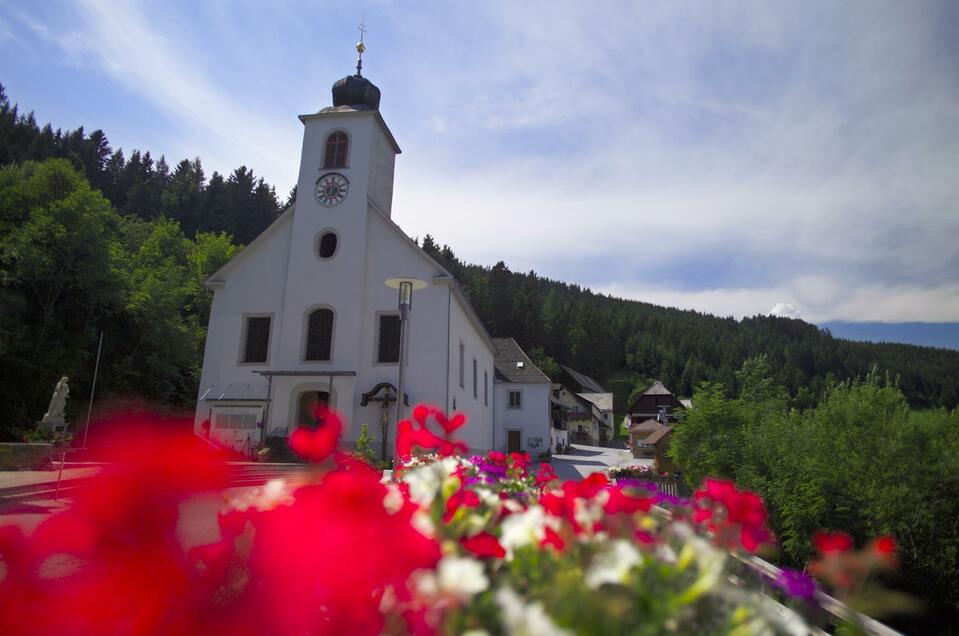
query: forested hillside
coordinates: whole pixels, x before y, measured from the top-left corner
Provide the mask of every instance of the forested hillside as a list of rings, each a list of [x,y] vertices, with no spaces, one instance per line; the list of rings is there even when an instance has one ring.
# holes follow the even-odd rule
[[[0,416],[0,436],[37,420],[43,413],[53,387],[62,374],[72,377],[68,415],[81,412],[88,394],[99,332],[106,333],[98,392],[132,393],[164,403],[188,407],[194,398],[210,297],[202,281],[275,219],[282,208],[273,188],[245,167],[206,178],[199,158],[181,160],[171,169],[164,157],[154,159],[149,152],[112,150],[104,131],[60,131],[11,105],[0,87],[0,241],[0,396],[6,405]],[[514,336],[549,373],[561,361],[610,383],[622,400],[636,384],[654,376],[685,396],[702,380],[722,381],[732,393],[736,388],[735,372],[747,358],[766,352],[778,382],[787,387],[796,405],[812,404],[832,380],[864,375],[874,366],[896,378],[912,405],[954,407],[959,401],[959,352],[901,345],[858,343],[839,340],[803,321],[758,316],[741,321],[602,296],[573,285],[511,271],[501,262],[491,268],[466,264],[427,235],[421,245],[461,280],[492,336]]]
[[[959,352],[911,345],[855,342],[833,338],[829,332],[801,320],[762,316],[738,320],[595,294],[578,286],[509,270],[502,261],[490,268],[461,262],[448,245],[440,248],[428,234],[421,245],[462,282],[492,335],[512,335],[547,369],[555,359],[601,379],[614,380],[618,377],[659,378],[678,395],[689,396],[700,381],[722,382],[733,395],[738,387],[735,373],[746,359],[765,353],[774,371],[776,381],[787,388],[797,405],[811,405],[828,383],[852,377],[863,377],[875,367],[895,379],[913,406],[955,406],[959,401]]]

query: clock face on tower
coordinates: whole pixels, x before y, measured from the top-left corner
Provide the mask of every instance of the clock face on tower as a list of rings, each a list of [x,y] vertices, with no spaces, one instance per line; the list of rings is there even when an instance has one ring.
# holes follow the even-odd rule
[[[320,177],[316,184],[315,195],[317,200],[322,206],[329,207],[337,205],[345,199],[348,193],[349,187],[349,182],[347,178],[341,174],[337,173],[329,173]]]

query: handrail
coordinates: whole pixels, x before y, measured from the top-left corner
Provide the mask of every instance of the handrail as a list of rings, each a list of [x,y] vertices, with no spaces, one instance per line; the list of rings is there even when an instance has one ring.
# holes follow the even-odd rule
[[[852,623],[869,636],[904,636],[901,633],[851,608],[842,602],[820,590],[816,590],[815,597],[816,602],[827,612],[843,621]],[[774,579],[778,578],[783,571],[776,566],[756,556],[745,557],[732,552],[732,556],[750,568]]]
[[[212,449],[219,451],[224,450],[220,446],[215,443],[210,439],[198,433],[194,432],[194,435],[208,444]]]
[[[837,599],[817,589],[815,595],[815,600],[823,610],[841,621],[853,624],[868,636],[904,636],[903,634],[851,608]],[[783,572],[780,568],[756,556],[745,557],[734,552],[728,553],[749,568],[775,580]],[[652,506],[657,513],[667,519],[672,519],[673,515],[671,511],[659,506]],[[810,626],[810,635],[815,636],[821,636],[822,630]]]

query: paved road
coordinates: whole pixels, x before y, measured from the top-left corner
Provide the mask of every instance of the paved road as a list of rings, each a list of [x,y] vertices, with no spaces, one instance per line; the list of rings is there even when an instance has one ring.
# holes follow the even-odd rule
[[[580,479],[593,473],[606,471],[609,467],[624,464],[653,465],[653,459],[634,459],[627,450],[572,444],[569,454],[554,454],[551,463],[558,476],[563,480]]]
[[[244,492],[245,488],[231,488],[221,492],[198,495],[183,503],[182,513],[178,531],[182,542],[188,546],[215,540],[219,534],[216,522],[216,511],[223,508],[225,496],[235,496]],[[605,472],[609,467],[624,464],[651,464],[653,460],[635,460],[624,450],[573,444],[568,454],[554,454],[551,463],[561,480],[580,479],[596,472]],[[13,524],[19,525],[28,532],[33,530],[40,522],[51,514],[65,508],[69,500],[47,501],[13,503],[0,506],[0,525]],[[26,478],[21,474],[20,479]]]

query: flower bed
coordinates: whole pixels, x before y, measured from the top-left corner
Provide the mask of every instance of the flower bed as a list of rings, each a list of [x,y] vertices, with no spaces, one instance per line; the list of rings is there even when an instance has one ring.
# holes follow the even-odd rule
[[[119,457],[112,476],[25,537],[16,527],[0,527],[0,633],[250,634],[619,633],[808,633],[804,618],[759,592],[759,576],[729,576],[739,565],[729,552],[753,553],[772,543],[762,499],[725,481],[711,480],[692,499],[682,500],[642,488],[610,484],[602,474],[560,484],[548,463],[532,472],[528,455],[496,453],[466,458],[453,435],[466,421],[418,405],[411,420],[400,424],[397,447],[404,462],[398,481],[386,483],[364,463],[335,449],[342,423],[336,413],[321,411],[317,430],[296,429],[290,447],[316,465],[308,480],[295,483],[275,482],[232,501],[219,516],[220,540],[187,550],[175,539],[180,504],[187,496],[224,485],[223,468],[177,440],[161,438],[126,446],[151,450]],[[836,535],[824,535],[822,572],[842,572],[851,553]],[[785,592],[807,600],[816,584],[799,572],[779,581]],[[415,449],[436,452],[413,460]],[[893,558],[887,542],[881,554]]]

